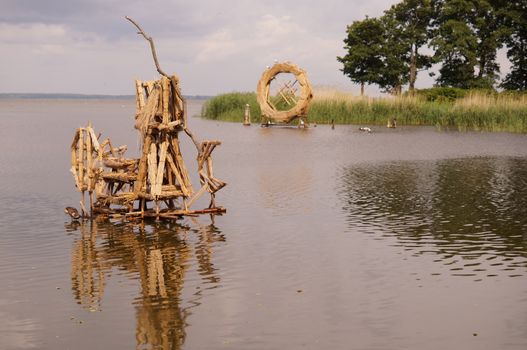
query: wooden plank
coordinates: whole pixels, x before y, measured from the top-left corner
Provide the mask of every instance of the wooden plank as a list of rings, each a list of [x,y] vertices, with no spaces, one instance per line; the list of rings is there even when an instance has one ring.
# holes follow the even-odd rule
[[[93,192],[93,180],[94,176],[93,171],[92,145],[90,133],[89,133],[88,129],[91,129],[91,124],[90,122],[86,131],[86,145],[87,167],[87,188],[89,192]],[[92,208],[90,206],[90,213]]]
[[[147,134],[144,141],[142,153],[139,163],[138,173],[137,180],[134,187],[134,192],[138,192],[142,190],[144,185],[145,179],[147,172],[147,160],[148,154],[152,140],[152,136]]]
[[[162,186],[165,173],[165,162],[167,154],[168,144],[168,140],[166,137],[165,139],[161,145],[160,149],[159,158],[159,162],[157,166],[157,174],[156,176],[154,189],[152,192],[153,195],[159,195],[161,192],[161,186]]]
[[[191,194],[186,187],[178,168],[177,168],[171,155],[167,153],[167,160],[172,172],[175,176],[178,183],[183,193],[186,197],[190,196]]]
[[[199,197],[208,189],[208,185],[205,183],[200,189],[187,203],[187,208],[190,208]]]
[[[151,194],[154,190],[153,186],[154,187],[156,182],[157,166],[157,147],[155,143],[151,143],[150,147],[150,151],[148,155],[148,180],[150,184],[150,192]]]
[[[164,125],[168,125],[169,121],[169,87],[170,89],[168,77],[167,78],[163,76],[161,80],[162,92],[162,113],[163,123]]]
[[[137,175],[132,173],[128,173],[110,172],[104,172],[100,174],[100,175],[102,179],[107,180],[125,182],[131,182],[136,180],[137,179]]]
[[[213,178],[213,163],[212,158],[210,155],[207,159],[207,168],[209,177]]]
[[[136,85],[136,93],[137,111],[138,113],[143,109],[145,105],[145,101],[144,90],[142,82],[139,80],[137,80],[135,81]]]
[[[89,127],[88,129],[89,135],[91,138],[91,140],[95,150],[96,150],[99,154],[101,150],[100,147],[98,140],[92,127]]]
[[[173,154],[175,157],[174,161],[180,173],[185,187],[188,191],[190,196],[193,192],[193,189],[188,172],[181,154],[181,151],[179,146],[179,142],[177,138],[173,138],[172,141],[172,146]]]
[[[113,158],[109,158],[105,159],[103,163],[106,167],[114,169],[124,169],[128,168],[133,167],[138,163],[138,159],[129,159],[119,158],[111,157]]]
[[[78,174],[81,186],[80,191],[84,191],[85,180],[84,179],[84,164],[83,166],[84,160],[84,133],[82,128],[79,129],[78,149],[78,153],[77,166]]]

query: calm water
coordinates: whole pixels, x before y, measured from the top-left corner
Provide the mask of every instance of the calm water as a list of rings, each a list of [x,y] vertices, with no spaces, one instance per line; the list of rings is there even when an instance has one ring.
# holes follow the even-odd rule
[[[320,127],[303,130],[279,128],[274,129],[190,119],[190,127],[201,139],[220,139],[224,143],[214,151],[215,175],[229,184],[217,195],[217,202],[229,210],[225,216],[189,218],[176,223],[129,224],[118,222],[72,222],[62,213],[66,205],[78,206],[79,197],[69,171],[69,147],[75,128],[92,121],[97,132],[110,137],[115,145],[128,144],[130,157],[138,154],[138,138],[133,126],[134,102],[126,100],[100,101],[0,100],[0,349],[442,349],[527,349],[527,135],[476,133],[437,132],[432,128],[377,128],[373,134],[362,134],[354,126]],[[195,159],[193,146],[186,140],[182,149],[191,170]],[[191,112],[199,112],[200,102],[190,101]]]

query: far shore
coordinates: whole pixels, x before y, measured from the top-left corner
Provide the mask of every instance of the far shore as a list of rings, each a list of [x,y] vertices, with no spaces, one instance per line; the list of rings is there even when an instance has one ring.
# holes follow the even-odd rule
[[[0,99],[126,99],[135,100],[135,95],[117,95],[95,94],[84,94],[62,93],[0,93]],[[183,96],[188,99],[201,100],[206,100],[211,98],[213,96],[199,95]]]

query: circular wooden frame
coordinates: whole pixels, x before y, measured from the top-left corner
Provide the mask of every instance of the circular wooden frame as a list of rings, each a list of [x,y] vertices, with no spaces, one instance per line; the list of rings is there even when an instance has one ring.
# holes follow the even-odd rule
[[[277,63],[272,67],[266,70],[263,74],[257,86],[257,100],[260,106],[261,112],[264,117],[271,119],[277,122],[283,122],[288,123],[297,118],[306,118],[308,111],[310,102],[313,97],[313,94],[311,86],[307,77],[307,73],[296,65],[288,62]],[[295,106],[288,110],[282,111],[278,110],[269,102],[270,84],[275,77],[281,73],[291,73],[295,76],[301,88],[300,97]]]

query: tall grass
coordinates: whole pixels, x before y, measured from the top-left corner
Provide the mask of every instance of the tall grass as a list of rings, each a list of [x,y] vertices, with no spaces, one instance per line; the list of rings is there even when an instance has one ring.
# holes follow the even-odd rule
[[[309,110],[308,119],[311,123],[320,123],[384,125],[392,118],[397,119],[398,125],[433,125],[439,128],[456,128],[461,130],[502,131],[527,133],[527,95],[468,93],[465,97],[452,101],[428,101],[422,97],[414,95],[395,97],[373,98],[355,96],[349,93],[327,89],[319,89],[314,92],[314,98]],[[218,96],[208,101],[204,107],[202,116],[206,118],[237,122],[242,122],[244,107],[247,102],[251,107],[252,122],[260,122],[260,112],[255,93],[232,93]]]
[[[234,92],[216,96],[209,100],[203,105],[201,115],[205,118],[209,119],[233,122],[242,122],[243,120],[246,103],[250,105],[251,120],[256,123],[260,122],[261,111],[256,99],[256,94],[249,92],[242,93],[238,92]]]

